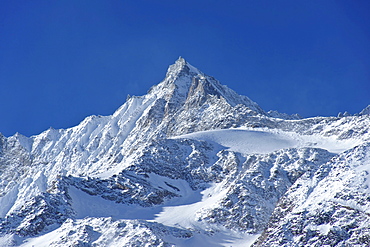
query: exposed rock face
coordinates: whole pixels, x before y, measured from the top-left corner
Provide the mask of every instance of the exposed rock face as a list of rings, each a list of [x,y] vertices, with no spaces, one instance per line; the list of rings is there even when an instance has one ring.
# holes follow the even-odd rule
[[[243,246],[369,246],[370,190],[370,160],[369,156],[370,118],[365,110],[356,116],[324,117],[302,119],[297,115],[290,116],[276,112],[266,112],[247,97],[239,95],[213,78],[204,74],[180,57],[168,70],[164,80],[150,89],[147,95],[130,97],[112,116],[90,116],[74,128],[57,130],[51,128],[37,136],[27,137],[17,134],[8,138],[0,135],[0,246],[121,246],[226,246],[239,244]]]

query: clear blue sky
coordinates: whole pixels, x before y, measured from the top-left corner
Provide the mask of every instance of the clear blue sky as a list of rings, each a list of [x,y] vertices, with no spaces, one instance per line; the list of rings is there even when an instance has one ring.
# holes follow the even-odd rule
[[[266,110],[276,110],[290,114],[297,113],[305,117],[321,115],[327,116],[346,111],[354,114],[370,104],[370,1],[352,0],[322,0],[260,1],[250,0],[216,1],[118,0],[107,1],[81,0],[45,1],[31,0],[1,0],[0,5],[0,132],[7,136],[18,132],[28,136],[40,133],[51,126],[55,128],[68,128],[76,125],[88,115],[110,115],[125,101],[127,95],[144,95],[152,85],[159,83],[164,77],[167,67],[181,56],[193,65],[241,94],[248,96]]]

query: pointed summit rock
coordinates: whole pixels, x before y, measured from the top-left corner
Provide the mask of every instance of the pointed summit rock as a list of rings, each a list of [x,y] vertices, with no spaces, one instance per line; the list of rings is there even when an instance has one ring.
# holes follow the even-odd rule
[[[172,66],[171,64],[168,69],[166,74],[166,78],[179,77],[177,76],[187,75],[191,75],[204,74],[190,64],[182,57],[180,56],[175,62]]]
[[[190,64],[183,58],[180,56],[175,62],[174,64],[170,65],[167,71],[166,76],[167,78],[173,76],[178,76],[181,74],[189,74],[191,70],[190,68]]]
[[[165,79],[159,84],[153,87],[149,93],[161,98],[164,98],[168,101],[173,102],[190,107],[198,107],[203,104],[209,99],[214,97],[225,100],[230,106],[235,106],[239,104],[247,106],[258,114],[262,114],[265,115],[265,112],[254,102],[247,97],[239,95],[234,91],[223,85],[217,80],[214,78],[205,74],[193,66],[180,56],[176,62],[168,68]]]

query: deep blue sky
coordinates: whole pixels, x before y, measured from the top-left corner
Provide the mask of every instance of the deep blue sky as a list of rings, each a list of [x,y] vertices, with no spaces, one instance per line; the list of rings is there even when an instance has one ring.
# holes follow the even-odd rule
[[[168,66],[181,56],[193,65],[241,94],[248,96],[266,110],[276,110],[290,114],[297,113],[305,117],[321,115],[327,116],[346,111],[353,113],[359,112],[370,103],[370,1],[351,0],[269,1],[242,0],[224,1],[123,0],[119,1],[69,0],[57,1],[1,0],[0,8],[0,132],[7,136],[19,132],[28,136],[40,133],[51,126],[55,128],[66,128],[76,125],[88,115],[110,115],[125,101],[127,95],[144,95],[150,87],[163,79]]]

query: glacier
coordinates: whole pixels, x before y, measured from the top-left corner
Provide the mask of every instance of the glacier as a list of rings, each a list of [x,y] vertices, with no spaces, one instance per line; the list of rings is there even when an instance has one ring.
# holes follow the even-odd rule
[[[111,116],[89,116],[78,125],[68,129],[49,129],[38,135],[27,137],[18,133],[8,138],[0,134],[0,246],[370,246],[370,125],[369,106],[358,114],[308,118],[271,111],[266,112],[249,98],[238,94],[212,77],[205,74],[180,57],[168,70],[163,81],[152,87],[145,96],[131,96]]]

